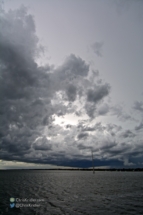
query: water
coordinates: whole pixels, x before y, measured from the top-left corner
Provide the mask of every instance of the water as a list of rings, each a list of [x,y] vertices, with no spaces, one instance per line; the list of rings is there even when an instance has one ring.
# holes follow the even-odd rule
[[[59,215],[63,214],[72,215],[82,215],[80,214],[91,215],[117,214],[143,214],[143,172],[97,172],[93,173],[88,171],[65,171],[27,170],[22,171],[0,171],[0,214],[7,215],[7,214],[16,215]],[[44,199],[44,202],[40,202],[40,207],[10,208],[9,206],[10,202],[9,197],[22,198]]]

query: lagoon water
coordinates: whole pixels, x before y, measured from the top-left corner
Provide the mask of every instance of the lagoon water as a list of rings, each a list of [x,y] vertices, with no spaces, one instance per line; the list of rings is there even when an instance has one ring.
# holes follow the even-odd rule
[[[7,215],[7,214],[16,215],[61,215],[65,214],[70,215],[79,215],[83,214],[88,215],[95,215],[102,214],[100,215],[137,214],[143,214],[143,172],[116,172],[102,171],[104,172],[96,171],[94,175],[91,171],[64,171],[34,170],[14,170],[8,171],[0,171],[0,214]],[[10,208],[10,197],[13,197],[25,202],[17,203],[19,208]],[[35,205],[32,207],[19,207],[23,205],[30,204]]]

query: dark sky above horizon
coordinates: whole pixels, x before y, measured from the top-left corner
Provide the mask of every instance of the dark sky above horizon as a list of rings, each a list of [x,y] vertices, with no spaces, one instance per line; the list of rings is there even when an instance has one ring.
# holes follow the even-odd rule
[[[92,165],[91,160],[91,151],[93,151],[96,166],[127,167],[143,167],[143,62],[142,58],[143,54],[143,0],[97,0],[93,1],[81,0],[77,1],[55,0],[42,1],[30,0],[6,0],[0,3],[0,115],[0,168],[46,168],[60,166],[88,167]]]

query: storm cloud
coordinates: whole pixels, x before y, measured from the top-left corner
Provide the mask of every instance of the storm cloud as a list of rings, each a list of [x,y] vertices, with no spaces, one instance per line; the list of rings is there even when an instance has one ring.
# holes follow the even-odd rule
[[[54,115],[60,116],[73,111],[72,104],[66,106],[65,101],[74,102],[82,89],[83,97],[85,93],[84,84],[90,86],[90,82],[83,79],[88,76],[89,69],[89,65],[79,57],[77,57],[73,54],[66,58],[63,64],[55,69],[51,66],[39,67],[35,60],[43,50],[41,45],[39,45],[36,33],[34,20],[32,16],[28,14],[27,10],[24,6],[19,9],[14,11],[5,12],[1,15],[0,32],[0,59],[1,85],[0,83],[1,109],[1,158],[5,159],[9,156],[14,160],[17,152],[17,157],[21,156],[21,158],[29,155],[36,156],[36,150],[52,150],[53,140],[49,144],[48,137],[42,135],[45,128],[48,134],[48,126],[52,125],[54,121]],[[94,102],[99,100],[107,94],[104,85],[98,89],[93,98]],[[77,137],[81,138],[81,134]]]
[[[140,161],[143,151],[141,150],[142,142],[139,131],[143,128],[142,122],[138,125],[134,126],[134,129],[128,129],[123,127],[112,119],[110,123],[102,121],[102,117],[114,117],[124,122],[135,122],[134,117],[127,113],[121,105],[111,103],[109,97],[112,87],[109,83],[104,82],[100,75],[99,71],[88,62],[77,55],[72,53],[65,57],[59,66],[52,65],[48,62],[44,65],[39,65],[37,59],[40,59],[45,49],[41,44],[36,32],[36,27],[34,17],[28,13],[27,8],[23,6],[16,10],[11,10],[7,12],[1,10],[0,19],[0,111],[0,159],[7,161],[19,161],[40,164],[49,164],[69,166],[90,166],[91,154],[91,149],[94,153],[94,156],[97,163],[111,163],[112,160],[115,164],[126,165],[133,164]],[[95,42],[92,47],[95,54],[100,57],[102,56],[102,50],[103,42]],[[140,114],[143,112],[143,102],[134,102],[134,110]]]

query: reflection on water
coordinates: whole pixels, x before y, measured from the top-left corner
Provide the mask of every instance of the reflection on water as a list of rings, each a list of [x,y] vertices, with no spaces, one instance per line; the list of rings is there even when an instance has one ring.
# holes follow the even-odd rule
[[[88,171],[57,171],[35,170],[26,170],[22,171],[0,171],[0,214],[18,214],[23,215],[27,214],[44,215],[56,215],[61,214],[74,215],[89,214],[87,215],[102,214],[100,215],[109,214],[143,214],[143,172],[97,172],[93,173]],[[13,197],[22,199],[27,198],[40,199],[44,199],[44,202],[40,202],[40,207],[10,208],[10,197]]]

